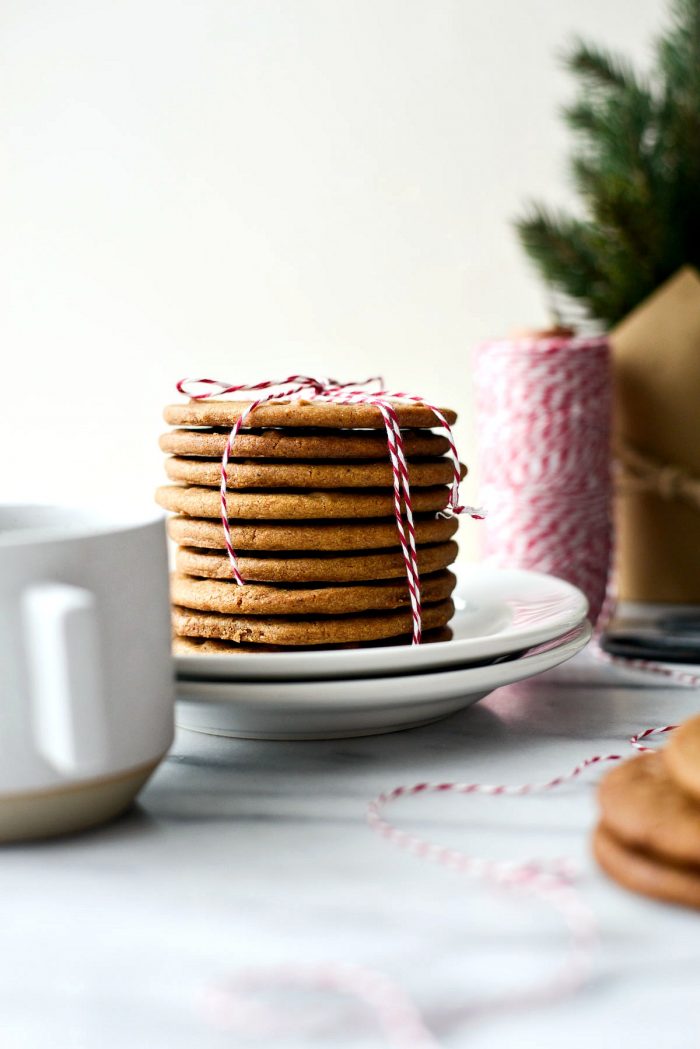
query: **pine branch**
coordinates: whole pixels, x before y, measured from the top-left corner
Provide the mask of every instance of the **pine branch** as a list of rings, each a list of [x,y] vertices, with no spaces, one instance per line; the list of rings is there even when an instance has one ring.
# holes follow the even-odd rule
[[[613,102],[604,101],[595,106],[582,100],[566,112],[570,126],[579,129],[579,147],[572,157],[571,166],[574,183],[582,198],[587,213],[609,240],[632,254],[632,263],[646,272],[653,271],[653,257],[660,249],[660,226],[657,203],[659,192],[657,167],[655,163],[654,106],[650,95],[633,93]]]
[[[589,212],[603,232],[628,246],[642,264],[646,257],[653,254],[654,238],[650,237],[656,224],[656,201],[646,179],[642,177],[635,178],[634,173],[621,177],[611,173],[603,180],[596,165],[583,157],[574,157],[572,161],[572,171],[575,184]]]
[[[700,0],[674,0],[671,10],[671,26],[657,46],[661,101],[660,112],[661,143],[664,165],[670,174],[665,203],[668,216],[676,216],[676,222],[669,222],[665,257],[667,269],[678,259],[697,264],[700,260]]]
[[[567,53],[566,65],[579,84],[578,96],[563,112],[576,144],[569,164],[584,209],[580,217],[558,215],[539,205],[532,208],[515,224],[522,245],[546,281],[585,305],[598,319],[614,323],[683,264],[700,265],[700,0],[672,0],[672,24],[657,44],[657,62],[649,78],[641,78],[623,57],[578,40]]]
[[[657,108],[654,96],[648,86],[633,79],[624,91],[603,89],[597,93],[592,93],[584,86],[575,101],[563,110],[564,119],[587,148],[595,150],[601,158],[622,159],[624,150],[624,163],[634,163],[636,156],[647,152],[651,141],[649,132],[653,128]]]
[[[659,70],[669,88],[686,96],[690,93],[696,104],[700,103],[700,27],[700,4],[695,0],[674,0],[671,10],[671,27],[658,43],[657,49]]]
[[[563,55],[564,66],[583,80],[589,88],[614,89],[622,91],[628,91],[638,86],[634,72],[630,64],[619,56],[579,38]]]
[[[600,283],[602,276],[596,251],[592,242],[592,229],[586,224],[565,214],[557,215],[538,205],[532,205],[529,214],[516,221],[516,228],[521,244],[549,284],[574,298],[587,299],[592,289]]]

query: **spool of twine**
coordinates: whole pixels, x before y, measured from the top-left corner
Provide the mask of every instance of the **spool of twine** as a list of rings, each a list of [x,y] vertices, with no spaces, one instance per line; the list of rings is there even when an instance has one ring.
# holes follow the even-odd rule
[[[539,570],[569,581],[585,592],[590,604],[590,617],[595,624],[605,599],[612,545],[610,438],[611,434],[611,377],[609,347],[606,337],[591,338],[557,334],[485,342],[476,349],[475,380],[479,466],[481,475],[480,499],[488,514],[481,531],[483,556],[494,565]]]

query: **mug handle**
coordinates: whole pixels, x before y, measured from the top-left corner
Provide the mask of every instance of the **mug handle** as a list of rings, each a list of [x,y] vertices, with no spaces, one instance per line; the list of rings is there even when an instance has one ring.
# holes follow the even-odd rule
[[[95,595],[88,590],[68,584],[48,582],[32,585],[22,594],[22,619],[29,675],[33,729],[37,746],[43,757],[60,773],[87,775],[102,771],[109,754],[109,730],[103,682],[103,674]]]

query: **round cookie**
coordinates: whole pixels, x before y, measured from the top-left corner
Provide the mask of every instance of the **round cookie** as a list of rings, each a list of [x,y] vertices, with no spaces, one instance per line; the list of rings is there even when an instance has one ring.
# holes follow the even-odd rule
[[[365,491],[345,490],[272,491],[232,491],[227,496],[229,518],[286,520],[293,519],[320,519],[389,517],[393,514],[394,504],[392,491],[370,490]],[[167,510],[196,517],[220,518],[220,496],[218,490],[205,487],[188,487],[181,485],[168,485],[156,489],[156,503]],[[438,511],[446,508],[449,496],[449,488],[444,486],[417,489],[411,494],[414,512]]]
[[[247,427],[317,427],[345,429],[384,429],[384,423],[380,408],[369,404],[343,404],[304,400],[294,401],[280,401],[264,403],[252,411],[245,421]],[[170,405],[164,409],[164,419],[169,425],[186,426],[231,427],[253,400],[239,401],[210,399]],[[391,402],[400,427],[432,428],[441,425],[432,409],[423,404]],[[457,420],[456,412],[446,408],[439,408],[450,426]]]
[[[239,643],[208,638],[199,638],[181,637],[174,635],[172,645],[174,655],[186,657],[220,655],[234,656],[241,653],[264,654],[289,651],[289,646]],[[362,643],[352,642],[343,644],[320,646],[296,646],[294,651],[309,652],[348,649],[355,649],[359,647],[384,647],[394,645],[411,645],[413,635],[405,634],[394,637]],[[421,645],[450,641],[453,635],[450,627],[424,632]]]
[[[181,636],[214,638],[238,642],[291,646],[323,645],[376,640],[409,633],[412,628],[412,617],[410,611],[391,611],[339,616],[285,616],[248,616],[196,611],[173,606],[173,625],[175,633]],[[426,631],[445,626],[454,614],[454,606],[451,599],[423,607],[423,627]]]
[[[669,772],[678,785],[700,805],[700,715],[685,722],[673,731],[664,751],[664,758]]]
[[[244,524],[233,520],[230,525],[234,549],[248,551],[312,551],[323,552],[360,550],[364,551],[399,547],[395,518],[383,520],[342,521],[325,523],[307,523],[295,521],[267,522],[256,521]],[[219,551],[225,550],[221,521],[181,516],[168,518],[167,529],[170,539],[182,546]],[[455,516],[445,517],[415,515],[416,544],[447,542],[458,530],[458,520]]]
[[[676,784],[669,774],[662,752],[643,754],[621,763],[605,775],[597,789],[602,820],[608,830],[621,842],[629,847],[652,853],[669,862],[700,865],[700,805],[687,796]]]
[[[295,588],[248,584],[241,586],[232,581],[199,579],[179,573],[171,575],[171,598],[174,604],[189,609],[235,615],[337,615],[408,607],[410,603],[409,591],[406,583],[381,583],[313,588]],[[450,571],[442,571],[421,580],[421,591],[424,602],[435,602],[449,598],[456,584],[456,578]]]
[[[227,466],[227,487],[231,489],[278,488],[331,489],[381,487],[393,487],[393,474],[390,462],[340,463],[316,463],[310,462],[253,460],[229,462]],[[194,459],[173,456],[165,459],[165,471],[170,480],[195,485],[219,487],[221,482],[221,463],[217,460]],[[412,487],[423,487],[451,483],[454,476],[454,466],[451,460],[444,457],[440,459],[408,463],[409,481]],[[460,474],[466,476],[466,468],[462,467]]]
[[[594,856],[601,868],[620,885],[637,893],[657,899],[700,909],[700,866],[684,866],[667,863],[652,854],[630,848],[616,838],[604,824],[599,824],[594,833],[592,843]]]
[[[324,582],[354,583],[369,580],[405,579],[406,569],[401,550],[384,553],[331,556],[318,555],[310,557],[290,555],[280,558],[270,556],[262,557],[238,556],[239,571],[246,582],[299,583]],[[228,554],[180,547],[176,552],[176,566],[178,571],[188,575],[229,581],[232,577]],[[455,561],[458,551],[457,542],[451,542],[418,548],[418,567],[421,575],[444,569]]]
[[[270,429],[262,431],[241,431],[235,438],[233,453],[237,458],[310,459],[373,459],[382,460],[388,458],[387,441],[384,431],[322,431],[319,433]],[[175,429],[159,437],[160,448],[167,453],[182,456],[196,456],[221,459],[230,431],[226,429]],[[428,431],[406,430],[402,433],[406,457],[426,456],[435,457],[445,455],[449,450],[449,443],[446,437]]]

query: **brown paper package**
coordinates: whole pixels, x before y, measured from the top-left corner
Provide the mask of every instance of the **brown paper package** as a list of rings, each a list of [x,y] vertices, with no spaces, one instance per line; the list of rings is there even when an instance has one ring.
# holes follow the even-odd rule
[[[633,463],[633,478],[623,469],[616,501],[617,553],[617,588],[621,600],[678,603],[700,603],[700,483],[700,407],[700,273],[689,267],[679,271],[617,326],[612,335],[615,400],[614,436],[616,452]],[[642,463],[642,470],[634,470],[634,458]],[[654,467],[645,471],[644,460]]]

